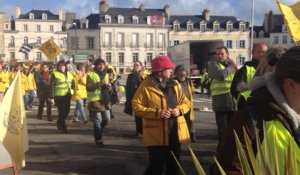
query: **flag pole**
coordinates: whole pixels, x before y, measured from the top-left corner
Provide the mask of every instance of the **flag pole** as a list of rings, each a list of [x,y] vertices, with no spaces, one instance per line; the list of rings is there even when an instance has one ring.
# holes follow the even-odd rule
[[[253,56],[252,53],[253,47],[254,33],[254,11],[255,5],[254,0],[252,0],[252,6],[251,21],[251,26],[252,24],[251,31],[251,40],[250,44],[251,42],[250,50],[251,60]]]

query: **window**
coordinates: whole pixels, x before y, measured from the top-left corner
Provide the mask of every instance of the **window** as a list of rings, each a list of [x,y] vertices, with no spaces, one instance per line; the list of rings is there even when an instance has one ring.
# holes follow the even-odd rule
[[[245,24],[240,24],[239,26],[240,32],[244,32],[245,30]]]
[[[105,23],[111,23],[111,16],[109,15],[105,15]]]
[[[162,34],[159,34],[158,38],[159,36],[158,41],[158,47],[161,48],[165,48],[165,34],[161,33]]]
[[[34,19],[34,14],[33,13],[29,13],[29,19]]]
[[[193,30],[193,24],[188,24],[187,26],[187,30],[188,32],[192,32]]]
[[[104,42],[104,46],[107,47],[111,47],[112,45],[112,40],[111,33],[105,33]]]
[[[118,17],[118,22],[119,24],[123,24],[124,22],[124,17],[120,15]]]
[[[38,37],[37,40],[37,44],[41,44],[42,42],[41,41],[41,37]]]
[[[112,61],[112,53],[111,52],[107,52],[106,55],[106,62],[111,63]]]
[[[77,37],[71,36],[70,39],[70,48],[73,49],[78,49],[79,47],[79,38]]]
[[[28,32],[28,25],[26,24],[23,25],[23,30],[24,32]]]
[[[279,42],[279,38],[280,37],[276,36],[274,38],[274,44],[278,44]]]
[[[41,32],[41,25],[36,25],[36,32]]]
[[[214,32],[218,32],[219,30],[219,24],[214,24],[213,26],[213,30]]]
[[[139,60],[139,53],[133,53],[133,62],[135,62]]]
[[[153,34],[149,33],[148,33],[146,37],[146,48],[152,48],[153,46]]]
[[[81,24],[81,28],[83,29],[87,29],[87,22],[86,24],[85,22]]]
[[[172,29],[176,32],[178,32],[180,29],[180,24],[174,24],[174,29]]]
[[[174,40],[174,46],[178,45],[180,42],[179,40]]]
[[[54,26],[52,25],[49,26],[49,31],[52,32],[54,32]]]
[[[232,48],[232,40],[227,40],[226,45],[227,48]]]
[[[282,32],[288,32],[286,25],[282,25]]]
[[[153,53],[147,53],[147,60],[145,61],[150,62],[151,62],[153,58]]]
[[[118,33],[117,36],[117,47],[124,47],[124,33]]]
[[[10,39],[9,47],[14,47],[15,45],[15,39],[12,35]]]
[[[28,37],[24,37],[24,44],[28,44]]]
[[[165,56],[165,53],[159,53],[160,56]]]
[[[27,53],[24,54],[24,59],[27,60],[29,59],[29,54]]]
[[[45,20],[47,20],[47,14],[45,13],[42,14],[42,19]]]
[[[122,52],[120,53],[119,54],[119,60],[118,60],[120,64],[124,64],[124,53]]]
[[[15,52],[10,52],[10,59],[15,59]]]
[[[132,36],[132,47],[135,48],[139,47],[139,37],[138,33],[133,33]]]
[[[237,65],[239,66],[244,65],[245,61],[245,57],[244,57],[240,55],[239,56],[237,59]]]
[[[206,30],[206,24],[200,24],[200,32],[205,32]]]
[[[94,37],[86,37],[86,48],[89,49],[94,49]]]
[[[5,24],[5,29],[8,30],[9,29],[9,25],[7,24]]]
[[[228,23],[226,27],[227,31],[228,32],[232,32],[233,28],[233,26],[230,22],[229,25]]]
[[[283,44],[287,44],[287,36],[283,36],[282,40]]]
[[[124,68],[119,68],[119,74],[124,74]]]
[[[37,52],[37,60],[38,62],[42,61],[42,53],[41,52]]]
[[[137,16],[133,16],[132,19],[133,24],[138,24],[139,23],[138,18]]]
[[[239,43],[239,48],[246,48],[246,44],[245,46],[246,43],[245,40],[240,40]]]

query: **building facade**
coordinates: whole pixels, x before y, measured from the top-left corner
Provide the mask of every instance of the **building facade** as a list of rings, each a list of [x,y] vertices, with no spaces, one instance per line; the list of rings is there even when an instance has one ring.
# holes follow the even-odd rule
[[[5,56],[4,53],[4,46],[5,48],[4,43],[4,26],[5,18],[5,14],[4,12],[0,12],[0,59],[1,59]]]
[[[249,38],[250,30],[247,22],[238,20],[235,16],[211,16],[209,10],[205,9],[201,15],[171,15],[170,24],[172,27],[170,28],[169,37],[170,38],[169,43],[170,46],[174,46],[187,41],[215,40],[222,40],[229,51],[229,56],[236,61],[239,66],[243,65],[244,62],[250,59],[249,48],[250,39]]]
[[[58,15],[54,14],[48,10],[32,10],[28,13],[22,14],[20,7],[16,7],[16,14],[15,19],[8,19],[5,21],[4,28],[5,52],[5,60],[7,61],[16,59],[17,60],[47,61],[47,57],[40,51],[38,49],[39,46],[48,40],[52,38],[58,46],[62,49],[63,53],[66,53],[67,49],[67,33],[63,30],[64,28],[63,24],[64,18],[63,10],[59,8]],[[18,51],[24,44],[28,44],[34,47],[27,55]]]

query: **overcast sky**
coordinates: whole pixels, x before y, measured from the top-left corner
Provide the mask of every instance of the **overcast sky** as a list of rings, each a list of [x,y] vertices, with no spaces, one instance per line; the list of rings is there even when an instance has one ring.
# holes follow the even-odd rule
[[[110,7],[139,7],[139,4],[144,3],[146,8],[162,8],[168,3],[171,7],[171,14],[196,14],[198,15],[202,13],[203,9],[208,8],[211,12],[212,15],[223,15],[230,16],[234,15],[240,19],[250,21],[251,16],[251,12],[252,0],[108,0]],[[15,15],[15,7],[20,6],[22,13],[26,13],[32,9],[43,10],[49,10],[56,14],[58,13],[58,8],[60,7],[64,9],[64,12],[76,12],[78,18],[84,17],[92,13],[97,13],[99,10],[99,0],[0,0],[1,8],[0,6],[0,11],[5,12],[8,16]],[[263,21],[264,14],[272,10],[276,13],[280,13],[276,4],[276,0],[255,0],[255,25],[261,25]],[[281,0],[280,2],[290,5],[297,2],[299,0]]]

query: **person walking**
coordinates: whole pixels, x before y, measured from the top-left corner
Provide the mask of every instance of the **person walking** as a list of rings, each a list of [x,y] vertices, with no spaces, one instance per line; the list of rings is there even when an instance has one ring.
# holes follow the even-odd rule
[[[228,125],[236,108],[235,98],[230,94],[230,89],[234,74],[237,69],[237,67],[234,60],[230,59],[228,49],[224,47],[217,48],[216,58],[208,61],[208,77],[213,79],[212,80],[210,88],[212,97],[212,103],[213,111],[215,111],[215,116],[218,132],[219,143],[221,143],[222,135],[224,131]]]
[[[133,115],[132,106],[132,99],[141,82],[146,78],[142,76],[144,71],[143,68],[142,64],[140,61],[136,61],[135,63],[134,61],[134,67],[132,71],[128,76],[126,83],[126,100],[125,105],[124,112],[132,116]],[[138,116],[134,115],[136,127],[136,136],[142,135],[143,131],[143,129],[142,118]]]
[[[175,68],[174,75],[175,75],[174,79],[178,81],[180,84],[186,97],[190,100],[191,104],[191,108],[189,112],[184,115],[186,121],[188,126],[191,140],[191,142],[196,143],[195,126],[194,121],[195,123],[195,117],[193,101],[193,96],[195,89],[192,81],[188,79],[187,75],[188,73],[186,69],[185,69],[183,65],[179,65]]]
[[[80,62],[77,66],[77,70],[75,73],[74,71],[75,88],[75,92],[72,98],[76,100],[76,105],[73,118],[73,122],[78,123],[79,121],[79,116],[81,116],[82,120],[84,123],[85,125],[87,122],[87,118],[86,113],[84,107],[84,100],[87,96],[86,85],[86,81],[87,77],[85,71],[85,65],[81,63]]]
[[[279,175],[286,174],[286,169],[293,165],[286,163],[286,156],[289,149],[289,143],[295,146],[294,152],[296,159],[300,161],[300,72],[300,47],[296,46],[286,51],[282,48],[276,48],[269,51],[267,57],[261,62],[257,68],[256,74],[252,81],[250,86],[251,90],[251,98],[248,98],[247,102],[244,108],[236,113],[224,135],[216,157],[227,174],[242,174],[242,170],[237,151],[235,141],[234,130],[240,140],[245,152],[246,145],[244,137],[244,131],[246,131],[254,151],[255,156],[257,154],[256,139],[260,139],[262,151],[267,147],[271,148],[270,151],[271,160],[275,160],[277,156]],[[212,174],[221,174],[216,165]],[[300,174],[300,164],[297,160],[296,165],[298,167],[297,174]],[[277,144],[276,151],[272,148],[276,146],[273,144]],[[256,138],[256,130],[258,133],[259,138]],[[266,138],[268,141],[268,145],[266,145]],[[266,133],[264,133],[264,125]]]
[[[66,69],[66,63],[63,59],[57,63],[57,65],[56,70],[52,72],[51,81],[51,85],[52,89],[51,94],[51,103],[56,105],[58,110],[58,114],[57,127],[62,133],[68,133],[67,128],[65,121],[70,111],[71,96],[75,93],[74,92],[75,84],[73,75]]]
[[[47,112],[46,113],[48,121],[52,121],[53,120],[51,114],[51,104],[50,100],[51,96],[50,97],[51,91],[51,74],[49,71],[48,65],[45,63],[44,62],[41,66],[41,71],[37,72],[36,75],[37,84],[37,88],[39,103],[38,109],[37,118],[41,120],[42,119],[44,107],[45,103],[46,103]]]
[[[26,84],[25,88],[26,94],[25,96],[27,104],[25,104],[25,108],[32,108],[32,104],[34,99],[36,96],[36,84],[33,73],[31,73],[31,68],[26,65],[24,65],[23,68],[23,72],[24,76],[27,76],[25,84]]]
[[[0,105],[4,97],[4,95],[6,91],[6,86],[9,81],[8,77],[6,73],[3,69],[3,62],[0,62]]]
[[[94,65],[95,65],[94,70],[89,72],[87,77],[87,81],[86,85],[87,93],[88,108],[90,112],[90,114],[93,119],[93,123],[94,137],[96,146],[101,148],[104,147],[104,146],[102,138],[102,133],[105,127],[108,123],[110,119],[110,110],[109,112],[110,106],[110,100],[106,99],[110,94],[106,94],[110,92],[109,91],[110,86],[109,81],[109,77],[106,70],[106,65],[104,60],[100,58],[99,58],[95,60]]]
[[[158,56],[151,61],[152,74],[141,83],[132,100],[133,112],[138,116],[142,117],[143,121],[143,140],[144,146],[148,148],[149,164],[144,174],[145,175],[159,175],[163,174],[170,175],[179,175],[179,168],[171,152],[173,152],[177,159],[180,160],[181,148],[182,143],[190,141],[189,132],[184,116],[190,110],[191,106],[190,107],[191,102],[187,99],[178,82],[172,78],[172,69],[174,65],[168,56]]]

